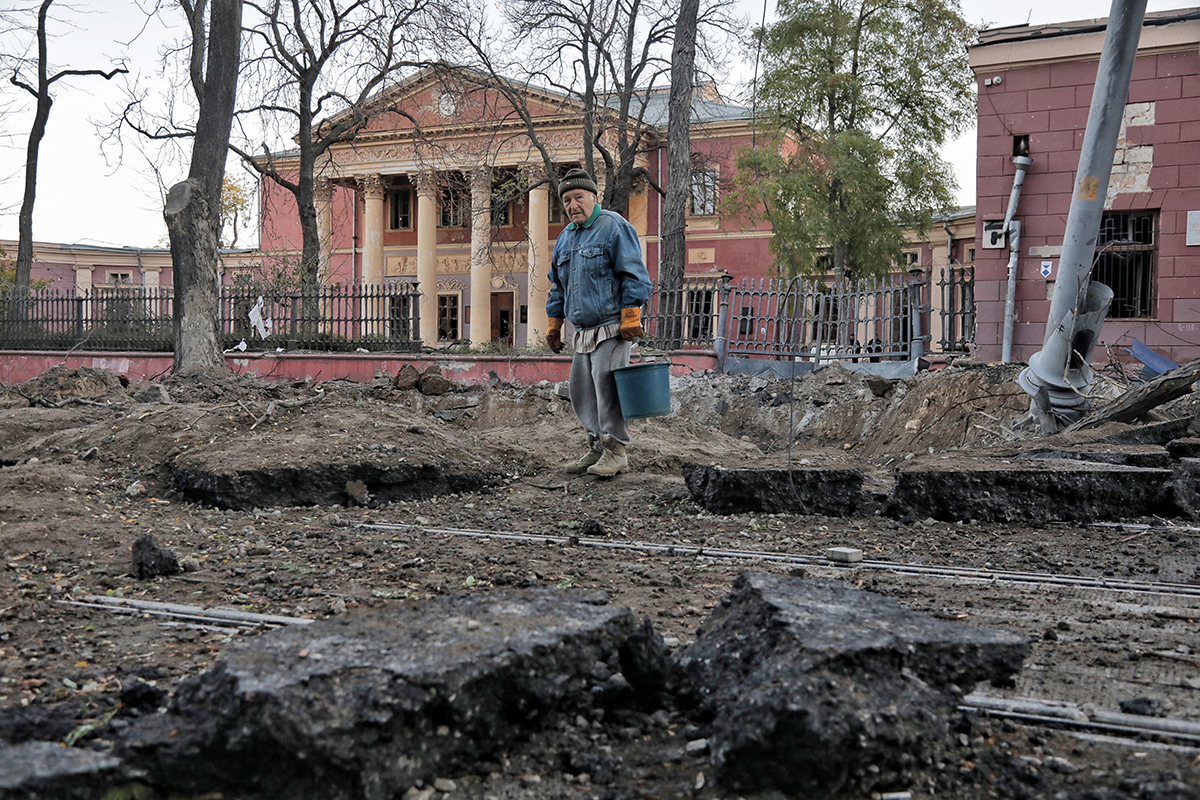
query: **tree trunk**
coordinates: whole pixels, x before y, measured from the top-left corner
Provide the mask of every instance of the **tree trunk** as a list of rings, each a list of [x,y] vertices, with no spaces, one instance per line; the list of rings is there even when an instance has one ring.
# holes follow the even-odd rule
[[[220,347],[219,312],[220,277],[218,255],[221,222],[219,209],[237,85],[242,8],[242,0],[212,0],[205,75],[200,92],[200,107],[188,179],[170,189],[164,211],[171,246],[175,293],[174,316],[174,372],[197,368],[226,366]],[[204,40],[194,41],[192,47],[205,47]]]
[[[220,279],[216,264],[218,248],[217,232],[212,223],[213,214],[200,182],[190,178],[173,186],[168,193],[164,214],[168,228],[174,272],[174,371],[199,368],[221,367],[225,364],[220,345],[219,303]]]
[[[33,253],[33,215],[36,193],[36,183],[40,144],[44,136],[52,102],[47,90],[37,98],[37,108],[27,147],[24,194],[19,214],[19,223],[18,232],[19,238],[16,264],[15,287],[18,295],[23,298],[27,294],[31,284],[31,273]]]
[[[665,316],[661,335],[668,350],[680,346],[682,338],[682,294],[686,252],[686,215],[691,186],[690,120],[693,88],[697,21],[699,0],[683,0],[675,30],[672,57],[672,77],[668,105],[668,177],[663,216],[662,257],[659,273],[659,290],[664,293]]]
[[[24,193],[18,219],[18,246],[14,287],[18,298],[21,302],[19,324],[24,324],[24,304],[30,287],[33,252],[33,216],[36,194],[36,184],[40,145],[44,136],[53,101],[49,92],[48,68],[47,64],[48,52],[46,21],[48,10],[54,0],[45,0],[39,8],[37,29],[38,65],[38,83],[36,89],[36,110],[28,141],[25,170]]]

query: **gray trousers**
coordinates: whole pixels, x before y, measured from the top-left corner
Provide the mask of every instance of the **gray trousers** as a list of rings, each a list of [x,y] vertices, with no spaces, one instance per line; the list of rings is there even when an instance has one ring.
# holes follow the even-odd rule
[[[574,353],[570,375],[570,392],[573,408],[581,424],[587,432],[598,440],[609,435],[622,444],[629,444],[630,440],[626,421],[621,412],[613,370],[629,364],[632,343],[618,336],[601,342],[593,353]]]

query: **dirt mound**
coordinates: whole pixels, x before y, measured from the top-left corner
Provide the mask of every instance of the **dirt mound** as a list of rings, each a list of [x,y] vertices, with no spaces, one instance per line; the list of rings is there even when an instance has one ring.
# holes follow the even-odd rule
[[[281,398],[289,386],[286,382],[270,381],[254,376],[246,376],[216,368],[188,370],[165,378],[161,383],[168,392],[170,399],[176,402],[204,403],[270,399]]]
[[[927,371],[911,379],[897,380],[862,374],[833,365],[790,380],[705,373],[672,379],[672,391],[678,402],[678,416],[715,426],[727,435],[755,442],[763,452],[774,453],[797,448],[843,448],[869,458],[920,451],[992,444],[1005,439],[1002,429],[1011,426],[1011,418],[1028,410],[1028,397],[1015,383],[1021,365],[995,365]]]
[[[40,405],[49,407],[62,405],[66,401],[77,399],[99,400],[122,392],[129,384],[127,379],[111,371],[84,367],[73,370],[59,364],[44,372],[36,378],[8,389],[0,395],[0,408],[18,408],[33,405]]]

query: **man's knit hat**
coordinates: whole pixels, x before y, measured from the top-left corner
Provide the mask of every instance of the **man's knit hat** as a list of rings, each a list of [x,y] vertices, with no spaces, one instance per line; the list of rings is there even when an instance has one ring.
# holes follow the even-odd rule
[[[559,183],[559,192],[560,198],[567,192],[574,189],[583,189],[594,194],[598,194],[598,189],[596,184],[585,170],[581,168],[573,168],[567,172]]]

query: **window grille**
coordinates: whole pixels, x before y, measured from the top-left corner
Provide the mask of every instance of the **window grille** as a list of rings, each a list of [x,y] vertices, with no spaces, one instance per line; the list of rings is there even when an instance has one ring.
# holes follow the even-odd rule
[[[1113,289],[1114,295],[1108,317],[1113,318],[1146,318],[1154,316],[1157,258],[1157,211],[1137,211],[1133,212],[1106,212],[1102,218],[1091,278]]]

